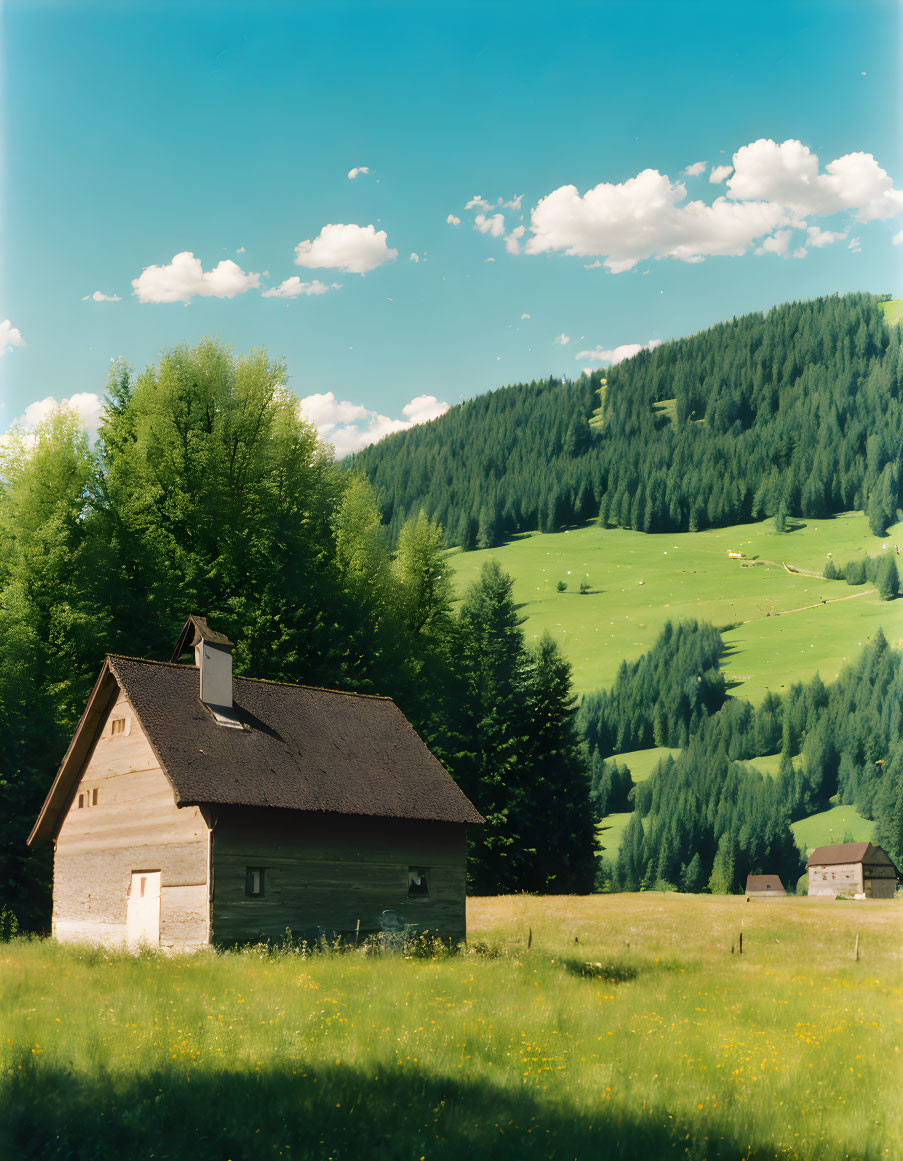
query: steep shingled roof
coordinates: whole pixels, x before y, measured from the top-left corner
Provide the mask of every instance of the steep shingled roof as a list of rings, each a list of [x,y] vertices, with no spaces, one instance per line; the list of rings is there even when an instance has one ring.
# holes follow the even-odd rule
[[[179,804],[216,803],[478,824],[482,818],[391,699],[264,681],[233,678],[234,715],[247,729],[237,730],[220,727],[199,699],[199,670],[192,666],[164,664],[111,655],[110,666],[132,704],[171,781]]]
[[[109,655],[28,843],[42,843],[56,832],[104,715],[114,700],[117,683],[124,690],[170,782],[179,805],[207,804],[236,805],[467,824],[482,824],[483,819],[391,699],[267,681],[233,678],[233,711],[243,729],[219,726],[199,697],[199,668]]]
[[[814,849],[809,856],[807,863],[807,867],[813,866],[834,865],[851,863],[872,862],[887,864],[891,862],[883,849],[868,842],[851,843],[828,845]]]
[[[786,891],[779,876],[770,874],[750,874],[747,879],[746,886],[746,894],[786,895]]]

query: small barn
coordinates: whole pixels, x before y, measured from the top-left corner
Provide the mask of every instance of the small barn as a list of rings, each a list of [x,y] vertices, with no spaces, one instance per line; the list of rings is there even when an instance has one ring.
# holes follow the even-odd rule
[[[188,620],[169,663],[108,655],[77,729],[28,842],[54,844],[53,933],[57,939],[187,949],[284,936],[288,928],[300,938],[356,938],[404,924],[458,942],[465,937],[465,830],[483,819],[391,699],[232,676],[232,643],[197,616]],[[195,664],[177,663],[189,649]]]
[[[898,872],[891,860],[881,847],[868,842],[823,845],[812,851],[807,862],[809,895],[835,896],[841,894],[864,898],[889,899],[894,897]]]
[[[750,874],[747,879],[746,886],[746,895],[751,898],[773,898],[786,896],[786,891],[778,875],[758,875]]]

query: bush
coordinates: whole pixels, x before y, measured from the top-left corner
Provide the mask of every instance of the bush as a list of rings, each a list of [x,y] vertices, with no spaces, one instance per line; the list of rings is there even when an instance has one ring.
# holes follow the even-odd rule
[[[558,592],[563,592],[567,590],[568,587],[567,582],[560,580],[557,583],[556,588]]]

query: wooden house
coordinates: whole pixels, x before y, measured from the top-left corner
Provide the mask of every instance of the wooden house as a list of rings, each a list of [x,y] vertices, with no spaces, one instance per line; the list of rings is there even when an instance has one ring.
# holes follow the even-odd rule
[[[773,898],[786,896],[786,891],[778,875],[758,875],[750,874],[747,879],[746,886],[746,895],[751,898]]]
[[[232,644],[199,617],[189,618],[169,664],[109,655],[28,842],[54,842],[53,933],[57,939],[188,949],[285,935],[288,928],[300,938],[357,937],[407,924],[457,942],[465,938],[465,827],[483,822],[480,815],[389,698],[232,677]],[[193,650],[195,665],[175,663],[188,648]]]
[[[890,899],[894,897],[898,871],[882,848],[867,842],[822,846],[812,851],[807,862],[809,895],[835,896],[845,894],[861,898]]]

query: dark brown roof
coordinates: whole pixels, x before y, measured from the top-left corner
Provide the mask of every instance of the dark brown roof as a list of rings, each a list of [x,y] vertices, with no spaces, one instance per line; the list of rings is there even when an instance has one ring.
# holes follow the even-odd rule
[[[828,845],[820,847],[813,850],[809,856],[806,867],[817,865],[832,865],[852,863],[874,863],[887,864],[891,861],[881,847],[872,844],[868,842]]]
[[[233,679],[233,712],[248,729],[240,731],[219,726],[199,699],[199,670],[193,666],[167,665],[111,655],[110,664],[158,754],[181,803],[219,803],[468,823],[482,822],[479,814],[390,699],[242,678]]]
[[[778,875],[756,875],[750,874],[747,879],[746,886],[746,894],[753,894],[766,893],[775,895],[779,894],[785,895],[786,891]]]
[[[233,709],[244,730],[220,726],[200,700],[198,668],[110,655],[29,842],[38,842],[54,834],[95,737],[94,728],[113,699],[107,687],[118,683],[126,694],[159,759],[180,805],[225,804],[473,824],[484,820],[391,699],[259,680],[233,678]]]

